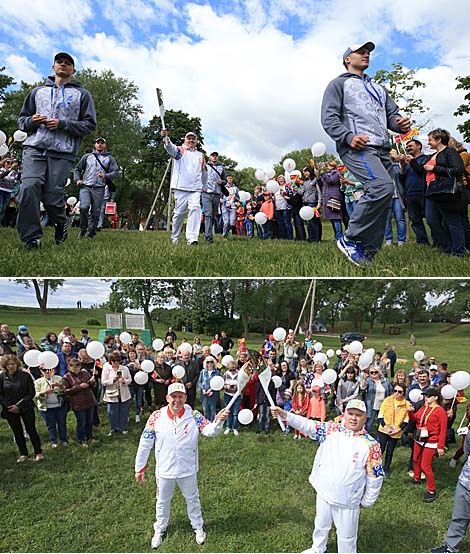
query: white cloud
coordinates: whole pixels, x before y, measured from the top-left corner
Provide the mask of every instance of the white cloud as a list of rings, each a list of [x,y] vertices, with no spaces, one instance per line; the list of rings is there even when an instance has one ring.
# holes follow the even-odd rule
[[[29,60],[26,57],[14,54],[6,55],[5,61],[6,73],[14,78],[18,84],[21,80],[32,83],[39,81],[43,77],[34,64]]]

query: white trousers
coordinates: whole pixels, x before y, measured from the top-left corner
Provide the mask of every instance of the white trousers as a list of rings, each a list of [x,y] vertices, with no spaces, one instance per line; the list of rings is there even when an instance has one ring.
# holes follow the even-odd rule
[[[171,479],[157,478],[156,520],[154,524],[154,530],[164,532],[167,528],[170,517],[170,506],[176,485],[177,483],[186,501],[187,513],[191,523],[193,530],[201,529],[204,525],[197,483],[197,473],[188,477]]]
[[[177,242],[182,230],[186,213],[188,210],[188,217],[186,227],[186,238],[188,243],[198,241],[198,237],[201,223],[201,191],[192,192],[188,191],[174,190],[175,205],[172,222],[172,226],[171,241]]]
[[[322,553],[326,551],[328,536],[333,522],[336,526],[338,553],[356,553],[356,548],[360,508],[359,507],[349,508],[341,507],[329,504],[325,501],[317,494],[316,505],[316,513],[314,525],[312,550],[313,552]]]

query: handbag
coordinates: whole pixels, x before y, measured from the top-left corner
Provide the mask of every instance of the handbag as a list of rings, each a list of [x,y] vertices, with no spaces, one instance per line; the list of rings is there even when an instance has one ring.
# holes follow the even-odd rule
[[[356,190],[358,191],[353,191],[352,194],[353,197],[356,202],[362,197],[363,193],[363,191],[361,190]]]
[[[107,185],[110,192],[115,192],[116,190],[116,186],[112,180],[113,179],[107,178],[109,177],[104,177],[104,181],[106,185]],[[94,152],[93,155],[97,161],[104,171],[106,174],[107,170],[102,163],[99,158]]]
[[[467,434],[469,430],[468,428],[469,427],[464,425],[465,417],[466,419],[466,414],[464,414],[459,426],[457,429],[457,433],[459,436],[463,436]]]
[[[110,389],[112,390],[106,389],[106,395],[108,399],[118,398],[120,394],[120,392],[118,388],[114,389]]]
[[[327,208],[328,208],[334,211],[341,211],[341,202],[335,198],[329,198],[327,204],[326,203]]]

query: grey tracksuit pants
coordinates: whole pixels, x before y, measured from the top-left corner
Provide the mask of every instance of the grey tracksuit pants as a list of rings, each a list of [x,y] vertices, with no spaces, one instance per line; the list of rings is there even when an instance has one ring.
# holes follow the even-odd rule
[[[26,146],[23,152],[22,178],[19,193],[17,197],[18,205],[17,230],[21,241],[25,243],[41,238],[43,233],[40,222],[40,202],[42,201],[51,223],[66,223],[64,192],[66,181],[73,166],[73,161],[47,156],[40,150]]]
[[[218,212],[220,204],[220,199],[221,195],[217,194],[211,194],[203,192],[202,194],[202,198],[204,217],[204,233],[206,241],[212,242],[213,238],[213,229]]]
[[[80,228],[82,233],[87,231],[91,234],[95,234],[98,226],[102,204],[104,200],[105,190],[105,186],[89,186],[83,185],[80,189],[79,195],[80,199]]]
[[[470,520],[470,491],[463,486],[458,481],[455,491],[454,501],[451,521],[449,525],[445,540],[446,544],[457,551],[460,542],[465,537]]]
[[[387,215],[387,211],[391,206],[394,187],[393,179],[391,175],[392,165],[388,150],[376,147],[367,147],[363,150],[349,150],[341,156],[342,161],[352,173],[364,186],[364,193],[355,207],[345,234],[348,239],[362,243],[364,250],[375,252],[380,249],[384,237]]]

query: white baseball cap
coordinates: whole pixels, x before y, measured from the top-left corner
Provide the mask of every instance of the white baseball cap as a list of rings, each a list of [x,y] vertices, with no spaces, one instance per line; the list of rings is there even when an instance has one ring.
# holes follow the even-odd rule
[[[357,399],[351,399],[347,404],[346,406],[346,410],[351,409],[356,409],[361,411],[365,413],[367,413],[366,405],[365,405],[364,401]]]
[[[170,395],[176,392],[180,392],[186,394],[186,389],[183,383],[179,382],[176,382],[169,385],[167,394]]]

